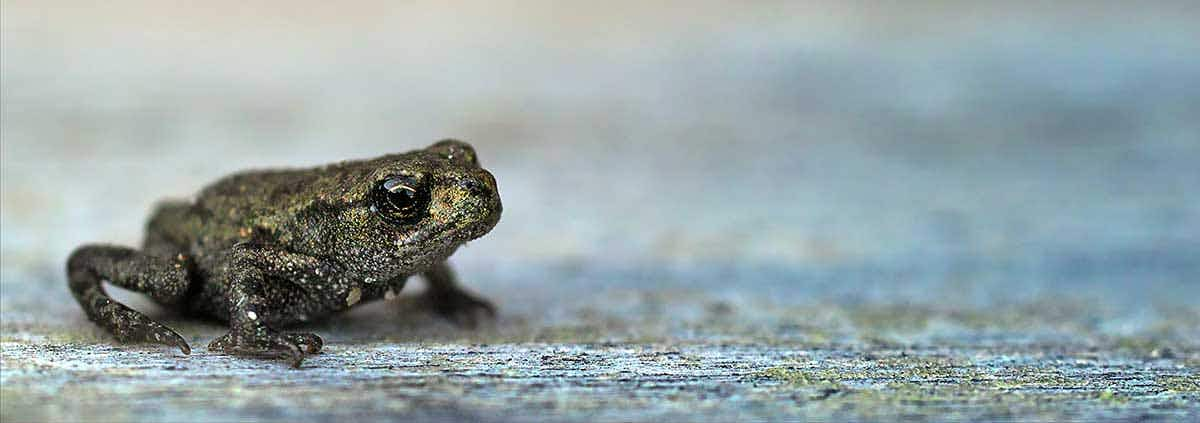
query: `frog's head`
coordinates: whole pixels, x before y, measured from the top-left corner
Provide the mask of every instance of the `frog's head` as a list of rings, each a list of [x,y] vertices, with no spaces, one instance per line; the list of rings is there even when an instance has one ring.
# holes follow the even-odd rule
[[[458,247],[489,232],[498,222],[502,209],[496,182],[491,173],[480,167],[475,151],[469,144],[454,140],[443,140],[424,149],[360,162],[348,163],[336,170],[342,180],[345,195],[334,222],[317,222],[326,229],[313,240],[322,244],[311,246],[325,254],[361,271],[383,275],[412,274],[450,255]]]

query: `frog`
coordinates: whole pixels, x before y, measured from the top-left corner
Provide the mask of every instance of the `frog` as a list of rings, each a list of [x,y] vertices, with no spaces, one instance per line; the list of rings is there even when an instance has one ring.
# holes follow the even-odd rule
[[[212,354],[280,358],[299,368],[306,356],[319,353],[325,343],[319,335],[307,332],[288,332],[283,329],[322,319],[373,301],[398,295],[412,276],[424,278],[427,287],[421,303],[440,316],[467,328],[496,317],[495,305],[462,287],[447,260],[458,248],[489,233],[498,223],[503,209],[494,175],[480,165],[475,149],[465,142],[447,138],[417,150],[314,167],[243,171],[224,177],[201,189],[192,199],[160,201],[149,215],[140,249],[103,243],[81,245],[69,255],[66,265],[68,287],[88,318],[122,343],[149,343],[178,348],[184,355],[191,355],[191,347],[178,332],[111,298],[103,287],[105,282],[146,296],[170,312],[206,318],[227,324],[229,331],[207,344]]]

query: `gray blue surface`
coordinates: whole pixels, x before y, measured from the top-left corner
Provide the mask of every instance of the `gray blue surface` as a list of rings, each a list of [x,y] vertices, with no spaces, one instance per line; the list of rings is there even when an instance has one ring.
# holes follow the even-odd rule
[[[15,1],[3,3],[0,75],[0,410],[5,420],[266,420],[393,416],[495,420],[725,420],[729,418],[938,419],[1195,419],[1200,410],[1200,218],[1200,48],[1194,7],[1162,1],[1130,10],[1115,2],[1043,7],[914,3],[894,6],[825,4],[561,7],[551,3],[523,7],[372,4],[261,8],[221,3],[192,10],[132,1],[100,9]],[[406,297],[312,326],[329,348],[295,372],[280,363],[119,345],[87,322],[65,288],[63,260],[82,242],[139,243],[144,216],[160,197],[185,197],[220,175],[248,167],[300,166],[416,148],[444,136],[470,140],[499,181],[506,212],[498,228],[453,257],[468,285],[498,302],[501,319],[482,331],[462,331],[432,318]],[[201,346],[223,331],[218,325],[181,320],[121,292]]]

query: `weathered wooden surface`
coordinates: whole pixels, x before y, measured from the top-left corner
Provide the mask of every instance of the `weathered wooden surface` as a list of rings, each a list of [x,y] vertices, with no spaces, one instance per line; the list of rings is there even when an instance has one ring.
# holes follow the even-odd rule
[[[311,328],[328,340],[325,352],[306,361],[302,370],[291,370],[283,362],[210,355],[201,347],[224,329],[216,325],[168,318],[199,349],[189,357],[165,348],[112,345],[102,333],[89,325],[57,286],[48,289],[59,296],[34,309],[5,296],[2,387],[5,421],[85,419],[151,421],[291,420],[305,417],[387,419],[395,416],[492,420],[712,420],[797,417],[872,419],[897,417],[1063,419],[1134,418],[1193,419],[1200,408],[1199,312],[1188,302],[1160,301],[1154,305],[1103,293],[1098,302],[1073,300],[1053,292],[1006,304],[975,304],[955,293],[925,302],[813,301],[830,288],[801,281],[764,298],[745,286],[723,289],[718,284],[689,289],[663,272],[645,271],[666,279],[658,285],[605,287],[607,277],[543,269],[541,274],[562,276],[562,288],[533,289],[540,283],[519,277],[484,290],[504,306],[502,317],[492,326],[466,332],[433,318],[411,297],[373,305]],[[1196,295],[1194,286],[1180,287],[1178,295]],[[632,277],[610,274],[614,281]]]

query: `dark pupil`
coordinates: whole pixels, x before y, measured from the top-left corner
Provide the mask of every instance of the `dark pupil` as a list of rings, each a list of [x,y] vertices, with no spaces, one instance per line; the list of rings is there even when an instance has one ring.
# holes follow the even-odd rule
[[[377,187],[375,199],[373,208],[386,220],[396,223],[409,223],[420,218],[423,211],[422,209],[428,202],[428,195],[413,178],[403,177],[396,177],[385,181]]]
[[[390,205],[398,211],[405,212],[410,212],[415,207],[417,198],[417,192],[415,188],[395,180],[389,180],[384,184],[384,189],[388,191],[387,200]]]

